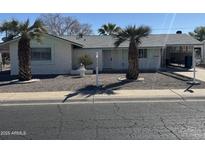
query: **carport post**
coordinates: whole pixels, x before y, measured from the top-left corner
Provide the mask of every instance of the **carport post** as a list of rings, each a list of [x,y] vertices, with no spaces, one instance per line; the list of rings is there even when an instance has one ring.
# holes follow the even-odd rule
[[[196,72],[196,65],[195,52],[194,47],[193,50],[193,81],[195,84]]]
[[[100,86],[99,85],[98,81],[99,83],[98,79],[99,81],[98,76],[99,76],[98,73],[98,64],[99,66],[98,60],[99,56],[97,51],[96,54],[96,87]]]
[[[192,60],[193,74],[193,80],[191,81],[186,82],[191,85],[184,91],[190,91],[190,88],[194,86],[194,85],[198,85],[201,83],[198,81],[196,81],[196,64],[195,51],[193,46]]]

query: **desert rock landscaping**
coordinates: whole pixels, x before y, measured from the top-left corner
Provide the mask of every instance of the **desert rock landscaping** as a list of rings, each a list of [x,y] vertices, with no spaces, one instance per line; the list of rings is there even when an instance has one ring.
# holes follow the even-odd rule
[[[63,75],[56,75],[38,76],[34,76],[35,79],[40,79],[40,81],[31,83],[21,84],[16,83],[10,81],[17,79],[17,77],[12,77],[6,74],[0,74],[0,92],[30,92],[53,91],[75,91],[80,89],[89,90],[93,90],[92,87],[94,88],[96,80],[95,75],[86,75],[83,79],[77,76]],[[145,79],[140,81],[130,81],[124,82],[117,79],[121,77],[125,77],[125,74],[119,74],[99,74],[99,81],[100,85],[101,85],[107,89],[131,89],[129,90],[136,89],[186,89],[188,86],[186,82],[191,79],[184,77],[178,76],[168,73],[141,73],[139,78]],[[200,89],[205,88],[205,82],[201,82],[201,85],[196,86],[193,88],[198,88]]]

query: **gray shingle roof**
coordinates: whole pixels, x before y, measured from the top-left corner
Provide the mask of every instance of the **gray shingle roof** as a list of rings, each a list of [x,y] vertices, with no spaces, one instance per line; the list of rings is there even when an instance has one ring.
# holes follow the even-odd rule
[[[140,47],[162,47],[166,45],[183,45],[191,44],[189,45],[199,44],[203,44],[197,40],[186,34],[152,34],[147,37],[142,39],[142,44],[141,42]],[[105,36],[91,35],[89,36],[83,36],[83,38],[80,38],[76,36],[66,36],[62,38],[84,45],[83,46],[83,48],[110,48],[114,47],[115,38],[114,40],[114,38],[110,36]],[[127,41],[123,43],[118,47],[127,47],[129,46],[129,42]]]

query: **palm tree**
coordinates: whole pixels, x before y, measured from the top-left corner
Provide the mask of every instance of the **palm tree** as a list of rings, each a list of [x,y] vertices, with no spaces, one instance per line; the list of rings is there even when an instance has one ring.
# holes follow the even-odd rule
[[[0,26],[0,30],[1,34],[3,32],[5,32],[5,37],[2,38],[2,39],[4,42],[9,40],[13,39],[13,38],[16,34],[17,33],[17,29],[18,21],[14,20],[13,20],[9,22],[5,22]]]
[[[137,28],[136,26],[129,26],[124,29],[120,31],[115,35],[114,36],[116,39],[115,43],[113,44],[117,47],[122,43],[126,41],[129,41],[128,61],[129,64],[127,74],[126,73],[126,78],[131,80],[135,80],[137,79],[139,74],[138,57],[139,53],[138,52],[138,47],[141,42],[141,40],[143,37],[147,37],[150,34],[151,30],[148,26],[141,26]]]
[[[101,35],[111,35],[115,34],[120,31],[121,28],[117,26],[115,25],[117,24],[107,23],[109,24],[105,24],[101,26],[102,27],[98,29],[98,33]]]
[[[31,57],[30,41],[33,39],[40,41],[42,36],[46,31],[43,26],[42,22],[40,20],[36,20],[33,25],[30,26],[29,21],[28,19],[26,22],[21,23],[16,20],[13,20],[9,22],[6,22],[2,25],[11,25],[7,30],[8,31],[10,31],[9,36],[8,34],[5,40],[7,40],[12,39],[16,37],[20,37],[19,41],[18,42],[18,51],[19,69],[19,80],[22,81],[26,81],[31,79],[32,78],[30,61]],[[12,23],[16,23],[14,24],[12,25]]]
[[[189,36],[190,35],[196,39],[200,41],[201,41],[205,40],[205,26],[201,26],[196,28],[195,27],[194,32],[189,32]]]

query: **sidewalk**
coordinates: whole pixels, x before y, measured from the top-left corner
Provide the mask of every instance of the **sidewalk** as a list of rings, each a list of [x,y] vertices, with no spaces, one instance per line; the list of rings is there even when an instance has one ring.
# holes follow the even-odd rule
[[[95,94],[88,91],[83,93],[63,91],[57,92],[59,91],[53,92],[35,92],[13,93],[0,93],[0,104],[3,104],[9,102],[9,103],[14,102],[12,103],[19,102],[45,102],[43,101],[50,102],[78,102],[93,103],[99,101],[107,101],[105,102],[114,101],[124,101],[128,100],[143,101],[164,100],[182,100],[205,99],[205,89],[195,89],[194,88],[193,93],[188,92],[184,92],[184,89],[178,89],[176,90],[173,89],[169,90],[120,90],[112,91],[112,94],[106,93],[101,93]]]
[[[196,70],[196,79],[200,80],[205,82],[205,69],[197,67]],[[192,71],[190,72],[174,72],[177,74],[192,78],[193,78],[193,72]]]

